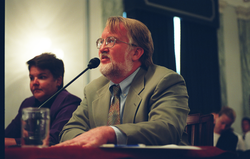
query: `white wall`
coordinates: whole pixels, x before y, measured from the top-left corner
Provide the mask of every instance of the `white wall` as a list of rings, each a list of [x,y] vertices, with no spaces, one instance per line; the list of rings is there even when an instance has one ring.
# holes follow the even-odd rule
[[[28,71],[26,63],[29,59],[33,58],[36,54],[40,54],[45,51],[57,53],[53,50],[58,49],[63,51],[64,55],[63,59],[65,67],[64,85],[71,81],[73,78],[85,69],[90,58],[98,56],[98,51],[95,46],[95,41],[102,34],[101,15],[101,4],[100,0],[89,0],[90,13],[86,12],[86,4],[87,0],[7,0],[5,2],[5,128],[16,115],[21,102],[26,98],[32,95],[29,89],[29,84]],[[100,76],[99,69],[95,69],[88,72],[80,77],[66,89],[70,92],[82,98],[83,98],[83,89],[87,82],[92,80]],[[45,45],[41,46],[42,42],[38,40],[49,38],[51,41],[50,45]],[[85,23],[88,16],[91,19],[89,24]],[[86,36],[88,31],[89,31],[90,39]],[[90,29],[90,30],[86,30],[88,24]],[[87,46],[87,40],[89,40],[89,46]]]
[[[90,16],[89,14],[90,20],[90,37],[89,42],[90,40],[90,56],[91,58],[96,57],[98,57],[98,50],[96,47],[96,40],[101,37],[102,31],[103,33],[102,15],[102,5],[101,7],[102,2],[101,1],[103,0],[89,0],[90,2]],[[90,80],[92,80],[100,76],[101,74],[98,67],[98,69],[94,69],[90,71]]]
[[[242,86],[241,73],[240,54],[239,41],[238,30],[237,17],[234,6],[226,5],[223,10],[223,18],[224,34],[225,56],[225,75],[227,91],[228,106],[235,110],[236,114],[236,120],[233,124],[232,126],[236,132],[240,133],[242,132],[241,125],[241,120],[243,116],[243,112],[242,105],[243,105]]]

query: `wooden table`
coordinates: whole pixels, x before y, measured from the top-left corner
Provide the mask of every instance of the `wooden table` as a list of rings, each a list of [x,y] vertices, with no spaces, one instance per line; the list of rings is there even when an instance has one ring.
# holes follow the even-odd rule
[[[119,148],[85,148],[73,146],[68,147],[59,147],[37,148],[36,147],[30,148],[23,148],[19,147],[5,148],[5,159],[164,159],[168,158],[173,159],[183,159],[181,158],[189,159],[193,158],[198,159],[198,158],[209,159],[236,159],[236,154],[230,152],[224,151],[218,148],[211,146],[204,146],[199,150],[189,149],[161,148]]]

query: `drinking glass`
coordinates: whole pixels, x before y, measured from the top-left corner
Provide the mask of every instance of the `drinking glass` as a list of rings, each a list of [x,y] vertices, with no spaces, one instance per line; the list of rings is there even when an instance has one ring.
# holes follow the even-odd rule
[[[21,143],[22,147],[30,147],[34,146],[39,147],[48,147],[49,145],[49,139],[50,119],[50,112],[49,108],[40,108],[28,107],[23,109],[22,110],[21,129]]]

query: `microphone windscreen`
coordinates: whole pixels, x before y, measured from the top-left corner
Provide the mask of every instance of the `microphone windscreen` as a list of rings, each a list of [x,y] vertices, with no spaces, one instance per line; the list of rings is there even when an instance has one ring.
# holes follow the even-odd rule
[[[100,62],[99,58],[93,58],[89,61],[88,68],[90,69],[95,68],[99,66]]]

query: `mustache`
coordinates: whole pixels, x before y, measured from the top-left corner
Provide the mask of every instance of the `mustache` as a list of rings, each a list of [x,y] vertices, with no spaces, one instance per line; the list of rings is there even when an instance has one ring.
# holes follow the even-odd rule
[[[105,53],[101,53],[101,58],[104,57],[109,57],[107,58],[111,59],[109,54]]]

